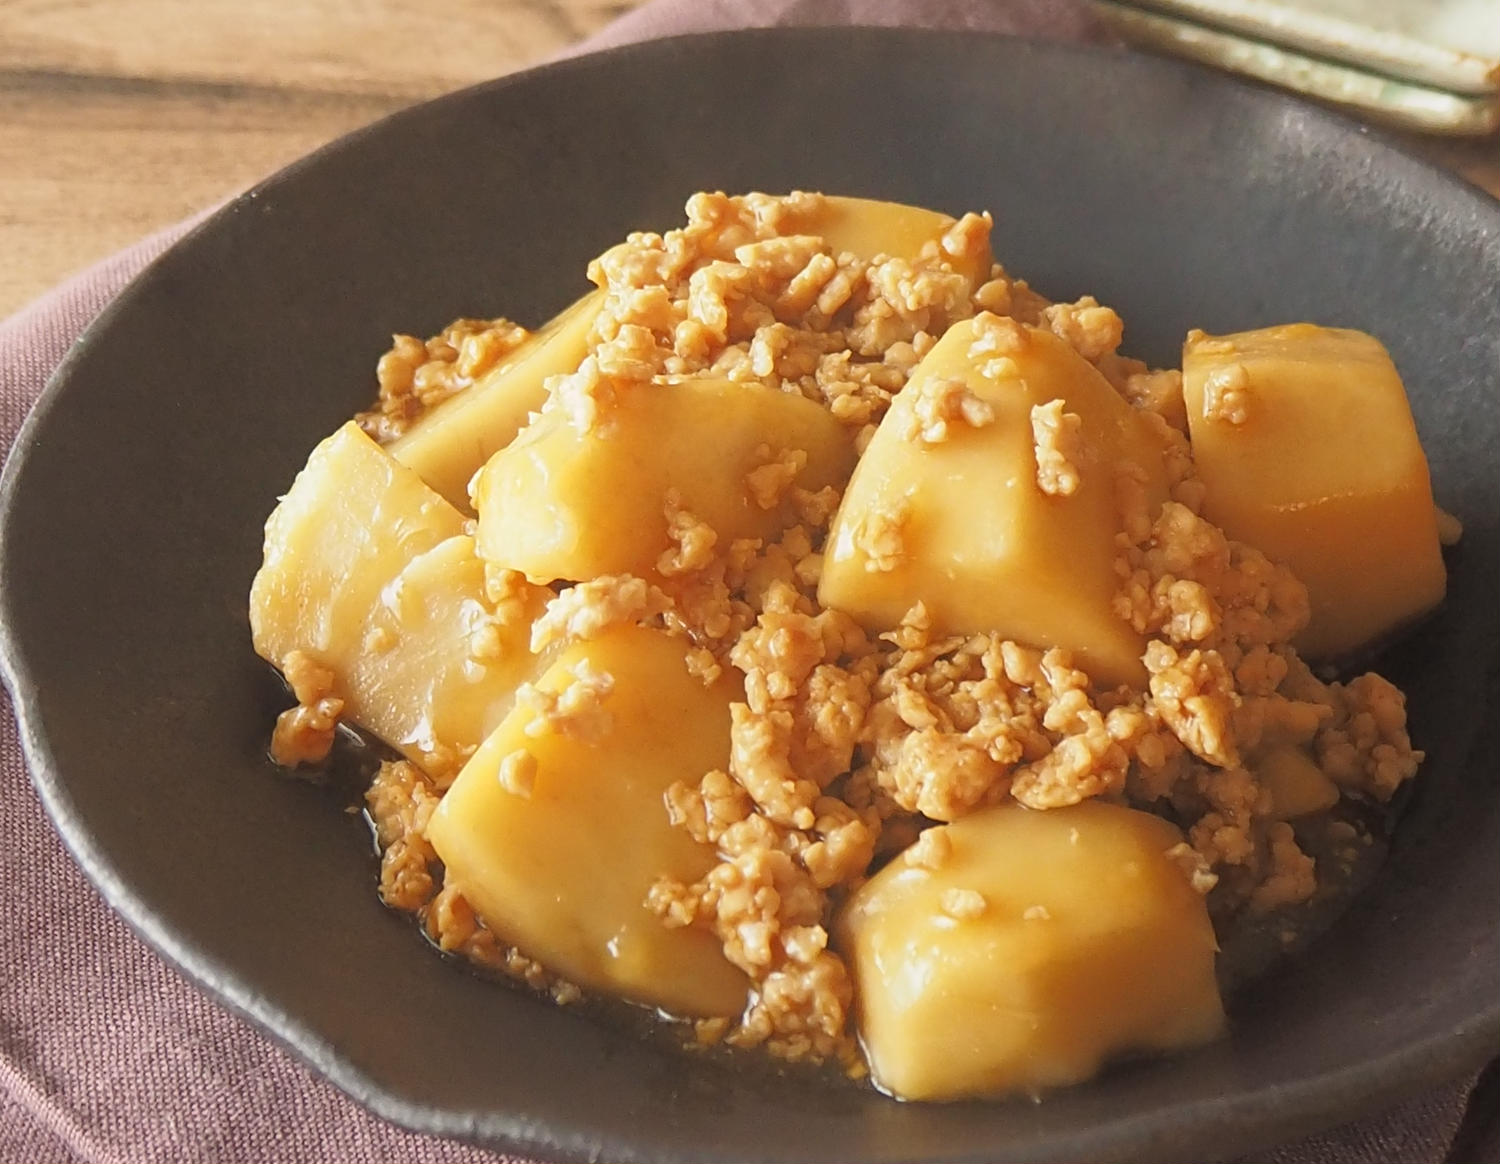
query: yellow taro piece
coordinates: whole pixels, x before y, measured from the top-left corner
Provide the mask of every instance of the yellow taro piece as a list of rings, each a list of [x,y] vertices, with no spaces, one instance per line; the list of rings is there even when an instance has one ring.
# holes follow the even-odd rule
[[[537,682],[538,691],[557,696],[579,679],[608,676],[607,693],[575,702],[572,718],[544,717],[524,699],[471,759],[434,812],[426,834],[446,866],[447,883],[456,886],[498,936],[564,977],[585,987],[688,1016],[736,1016],[744,1005],[748,980],[724,958],[720,942],[704,930],[666,927],[644,904],[652,885],[662,876],[691,884],[715,865],[715,852],[670,823],[663,794],[674,781],[697,782],[706,771],[728,765],[730,704],[740,693],[727,677],[709,689],[686,670],[683,644],[659,631],[627,626],[567,648]]]
[[[1233,537],[1286,564],[1308,587],[1312,618],[1294,643],[1307,658],[1336,659],[1383,638],[1442,601],[1446,584],[1428,468],[1400,377],[1382,344],[1366,333],[1300,323],[1218,337],[1192,332],[1183,348],[1184,391],[1196,467],[1206,489],[1203,513]]]
[[[460,510],[469,510],[468,487],[471,479],[492,454],[509,443],[546,399],[545,381],[552,376],[575,372],[587,353],[589,334],[604,298],[601,291],[583,297],[523,341],[503,361],[468,388],[441,402],[388,446],[391,455],[414,471],[432,488]]]
[[[1251,769],[1271,798],[1273,818],[1280,820],[1288,820],[1327,810],[1339,802],[1340,794],[1337,785],[1302,748],[1294,745],[1278,745],[1267,750],[1250,764]]]
[[[1224,1017],[1214,972],[1216,941],[1205,903],[1168,851],[1183,840],[1174,825],[1147,813],[1092,800],[1067,808],[1035,812],[1012,803],[988,809],[927,833],[852,896],[836,922],[836,935],[854,975],[860,1036],[876,1083],[905,1100],[941,1100],[1040,1092],[1090,1078],[1106,1060],[1126,1052],[1175,1050],[1207,1042],[1223,1031]]]
[[[993,260],[986,232],[981,244],[954,253],[942,250],[942,240],[956,221],[953,217],[934,210],[893,202],[841,196],[823,196],[810,213],[791,213],[781,225],[782,234],[820,235],[835,254],[849,252],[867,261],[879,255],[916,261],[931,244],[936,255],[948,261],[956,272],[965,276],[974,288],[988,280]]]
[[[1137,474],[1152,515],[1168,495],[1160,443],[1143,418],[1068,343],[1045,331],[984,315],[952,326],[911,374],[858,463],[828,536],[819,594],[822,604],[847,611],[871,629],[888,630],[917,602],[925,603],[938,633],[990,632],[1040,647],[1070,648],[1078,665],[1103,684],[1144,684],[1143,639],[1114,611],[1116,536],[1121,527],[1116,493],[1121,474]],[[1065,466],[1050,462],[1052,494],[1040,486],[1033,408],[1061,400],[1060,416],[1077,416],[1077,428],[1063,448]],[[924,404],[943,386],[967,394],[982,408],[976,424],[958,417],[947,422],[945,438],[931,443],[922,434]],[[1061,482],[1067,467],[1077,476],[1070,494]]]
[[[529,624],[544,604],[548,591],[526,586],[519,597],[522,610],[511,625],[496,627],[484,598],[484,569],[462,529],[463,517],[350,422],[319,445],[266,525],[264,562],[251,585],[250,616],[255,650],[280,668],[294,650],[303,652],[335,673],[333,695],[345,700],[343,718],[364,727],[441,778],[443,765],[478,745],[508,710],[516,688],[537,670],[529,648]]]
[[[585,580],[604,574],[629,573],[655,579],[659,557],[669,548],[667,502],[673,492],[681,508],[713,529],[721,550],[736,538],[771,538],[796,518],[788,496],[792,485],[813,490],[844,483],[855,459],[851,437],[826,409],[802,397],[752,383],[692,379],[673,382],[620,385],[595,422],[584,430],[564,407],[549,407],[487,464],[475,480],[474,499],[479,512],[477,543],[482,558],[523,572],[534,581]],[[801,454],[802,468],[779,485],[774,461]],[[759,491],[752,487],[751,474],[764,469]]]

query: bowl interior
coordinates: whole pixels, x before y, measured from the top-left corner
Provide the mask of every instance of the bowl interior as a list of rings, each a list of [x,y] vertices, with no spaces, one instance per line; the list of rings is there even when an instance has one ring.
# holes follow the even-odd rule
[[[381,1113],[413,1126],[550,1154],[609,1159],[931,1160],[1202,1159],[1236,1153],[1346,1115],[1384,1095],[1453,1074],[1496,1049],[1500,833],[1495,742],[1500,408],[1500,207],[1327,114],[1191,67],[1126,54],[969,35],[862,30],[781,31],[661,41],[506,79],[394,117],[299,164],[228,207],[131,286],[73,353],[20,441],[7,471],[0,586],[8,670],[39,790],[69,844],[115,906],[170,958]],[[1304,318],[1370,330],[1385,339],[1406,379],[1441,503],[1466,523],[1444,610],[1382,664],[1410,690],[1413,734],[1431,756],[1379,882],[1311,952],[1236,998],[1231,1038],[1189,1056],[1123,1068],[1047,1102],[924,1106],[691,1060],[469,975],[440,959],[375,897],[367,837],[336,795],[278,776],[263,754],[280,689],[250,649],[244,605],[266,515],[314,443],[372,395],[372,364],[395,330],[427,335],[458,315],[508,314],[535,324],[580,293],[586,260],[630,230],[673,226],[691,191],[821,189],[995,213],[995,255],[1054,298],[1090,293],[1121,310],[1131,353],[1173,363],[1185,329],[1230,330]]]

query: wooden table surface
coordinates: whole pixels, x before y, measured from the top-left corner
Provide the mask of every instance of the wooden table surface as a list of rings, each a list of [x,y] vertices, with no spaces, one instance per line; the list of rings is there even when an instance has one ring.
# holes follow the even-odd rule
[[[638,0],[294,0],[0,0],[0,318],[76,270],[156,229],[214,203],[336,136],[411,103],[536,62],[600,28]],[[1493,140],[1479,143],[1416,142],[1416,147],[1500,196],[1500,146]]]

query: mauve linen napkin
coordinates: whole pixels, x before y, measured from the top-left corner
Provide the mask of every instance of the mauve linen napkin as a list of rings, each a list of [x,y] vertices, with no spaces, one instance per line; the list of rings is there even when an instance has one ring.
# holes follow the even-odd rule
[[[0,717],[0,1117],[0,1162],[272,1161],[501,1161],[514,1159],[455,1142],[408,1133],[368,1114],[250,1025],[202,995],[142,943],[103,903],[54,834],[27,779],[12,718]],[[1089,40],[1094,34],[1084,7],[1068,0],[653,0],[572,53],[682,32],[786,24],[920,25]],[[70,344],[113,295],[192,224],[168,229],[99,264],[0,325],[0,449],[9,450],[21,420]],[[1436,1164],[1444,1159],[1461,1124],[1472,1080],[1433,1090],[1371,1118],[1261,1155],[1266,1164]]]

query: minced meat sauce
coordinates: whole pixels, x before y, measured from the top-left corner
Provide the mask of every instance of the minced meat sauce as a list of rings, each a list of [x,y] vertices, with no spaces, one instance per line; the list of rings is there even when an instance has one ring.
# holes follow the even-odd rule
[[[921,602],[890,632],[875,635],[817,600],[823,542],[839,502],[837,489],[798,490],[799,450],[770,450],[745,487],[767,510],[789,499],[797,520],[774,541],[726,539],[670,495],[665,504],[670,542],[651,581],[624,574],[562,587],[532,629],[533,646],[593,636],[618,623],[652,624],[690,643],[689,667],[709,684],[730,667],[743,676],[744,700],[733,705],[729,765],[669,789],[671,821],[718,853],[717,865],[695,883],[657,882],[646,904],[665,925],[707,929],[754,985],[744,1014],[677,1027],[698,1043],[765,1048],[782,1060],[834,1063],[859,1076],[848,966],[828,941],[832,911],[897,850],[940,863],[941,833],[924,842],[929,826],[1008,799],[1042,810],[1103,796],[1168,817],[1187,837],[1175,856],[1207,899],[1224,947],[1220,976],[1230,985],[1323,925],[1380,859],[1386,806],[1422,760],[1407,736],[1403,694],[1373,672],[1340,682],[1312,672],[1289,644],[1308,618],[1307,590],[1285,569],[1205,520],[1187,436],[1180,374],[1120,356],[1121,318],[1091,298],[1053,304],[996,264],[976,289],[954,272],[955,261],[986,246],[989,218],[967,214],[916,260],[831,254],[818,237],[779,234],[779,221],[817,195],[729,197],[707,193],[691,199],[684,229],[632,236],[589,267],[605,296],[587,360],[549,386],[554,403],[583,428],[607,418],[618,384],[703,373],[776,387],[821,403],[865,445],[915,365],[952,323],[973,317],[988,359],[1004,360],[1020,323],[1049,329],[1093,365],[1155,428],[1169,469],[1170,501],[1152,514],[1143,489],[1121,481],[1115,612],[1146,638],[1146,688],[1100,690],[1066,653],[984,635],[937,635]],[[451,776],[356,749],[340,752],[357,771],[380,856],[380,897],[412,915],[436,947],[570,1003],[580,991],[496,939],[444,877],[423,829]],[[427,342],[403,335],[380,361],[378,402],[358,419],[376,440],[394,439],[433,404],[462,389],[525,337],[509,321],[462,321]],[[1270,732],[1307,750],[1353,801],[1295,824],[1279,819],[1245,757]],[[299,702],[277,728],[277,755],[302,762],[327,750],[339,712],[312,664],[290,678]],[[994,421],[989,406],[953,381],[926,384],[905,439],[931,445]],[[590,671],[559,692],[520,690],[540,729],[585,734],[607,710],[611,676]],[[1055,401],[1031,410],[1039,489],[1064,496],[1077,486],[1076,418]],[[892,569],[908,553],[900,505],[870,513],[856,536],[873,570]],[[1232,423],[1247,407],[1237,383],[1221,383],[1214,404]],[[532,774],[522,751],[503,765],[500,777],[523,789]],[[943,908],[960,919],[985,905],[957,894]]]

